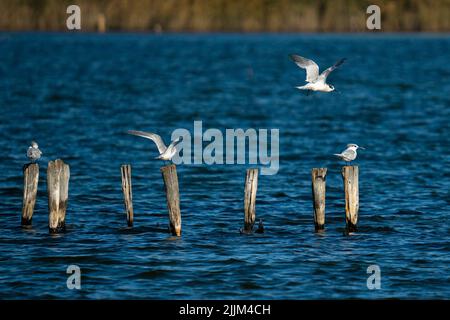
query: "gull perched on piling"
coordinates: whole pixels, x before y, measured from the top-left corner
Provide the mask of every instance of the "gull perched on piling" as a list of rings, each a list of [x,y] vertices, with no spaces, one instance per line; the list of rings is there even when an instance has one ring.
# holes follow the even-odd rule
[[[308,82],[307,85],[295,87],[301,90],[308,90],[326,92],[330,92],[335,90],[334,86],[327,84],[326,80],[330,73],[341,65],[346,59],[344,58],[339,60],[335,64],[324,71],[319,75],[319,68],[317,64],[312,60],[293,54],[291,54],[290,57],[299,67],[306,70],[306,82]]]
[[[172,157],[176,154],[176,145],[181,142],[181,138],[180,137],[170,143],[168,147],[167,148],[165,144],[160,136],[154,133],[150,133],[141,131],[129,130],[127,133],[145,138],[152,140],[156,145],[160,154],[154,159],[158,159],[166,161],[171,161]]]
[[[355,144],[348,144],[346,149],[342,152],[339,154],[333,154],[348,163],[351,163],[351,161],[355,160],[357,156],[357,149],[359,148],[364,150],[365,148],[359,146]]]
[[[37,142],[33,141],[32,141],[30,146],[28,148],[27,153],[27,157],[30,159],[32,163],[35,163],[41,157],[42,153],[38,146]]]

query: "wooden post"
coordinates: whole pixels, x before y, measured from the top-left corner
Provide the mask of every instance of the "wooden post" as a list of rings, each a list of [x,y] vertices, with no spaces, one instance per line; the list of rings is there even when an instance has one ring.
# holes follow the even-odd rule
[[[347,231],[351,232],[356,231],[357,223],[358,219],[359,203],[359,192],[358,179],[359,171],[358,166],[344,166],[342,169],[342,173],[344,184],[345,197],[345,201],[346,219]]]
[[[39,176],[39,167],[37,163],[26,164],[23,168],[24,179],[23,202],[21,224],[24,227],[31,226],[33,213],[36,200],[38,184]]]
[[[312,168],[312,190],[314,213],[314,217],[315,229],[316,231],[323,230],[325,225],[325,210],[326,188],[326,180],[327,168]]]
[[[181,236],[181,214],[180,209],[179,190],[178,179],[175,165],[171,164],[160,168],[163,178],[165,187],[167,202],[169,217],[169,222],[170,232],[175,236]]]
[[[70,175],[69,166],[59,159],[54,161],[50,161],[48,165],[47,174],[48,205],[49,207],[49,229],[50,233],[57,233],[65,230],[65,217],[68,199],[68,186]]]
[[[244,197],[244,233],[250,233],[253,231],[253,227],[256,219],[256,214],[255,210],[256,204],[256,197],[258,181],[258,168],[254,169],[247,169],[246,176],[245,188]]]
[[[134,217],[133,210],[132,195],[131,172],[131,166],[129,165],[122,165],[121,167],[122,185],[122,189],[124,196],[124,200],[125,208],[127,216],[127,223],[129,227],[133,227],[133,215]]]

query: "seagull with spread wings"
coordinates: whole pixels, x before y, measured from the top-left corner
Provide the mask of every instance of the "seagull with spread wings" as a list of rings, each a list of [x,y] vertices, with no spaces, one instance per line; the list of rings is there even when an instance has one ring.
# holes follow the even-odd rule
[[[335,64],[319,74],[319,66],[313,61],[297,55],[293,54],[289,56],[299,67],[306,70],[306,82],[308,82],[307,85],[295,87],[301,90],[308,90],[326,92],[331,92],[335,90],[334,86],[327,84],[326,80],[330,73],[340,66],[346,59],[344,58],[339,60]]]
[[[170,143],[167,147],[160,136],[154,133],[150,133],[141,131],[129,130],[127,133],[149,139],[153,141],[156,145],[158,149],[159,153],[159,156],[154,159],[158,159],[166,161],[171,161],[172,157],[177,153],[176,147],[181,141],[181,137],[178,138]]]

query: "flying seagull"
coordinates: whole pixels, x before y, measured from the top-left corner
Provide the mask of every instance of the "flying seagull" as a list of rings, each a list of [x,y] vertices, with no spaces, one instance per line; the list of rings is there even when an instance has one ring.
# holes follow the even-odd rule
[[[30,162],[35,163],[41,157],[42,153],[38,146],[37,142],[33,141],[32,141],[30,146],[28,148],[27,153],[27,157],[32,161]]]
[[[357,151],[355,151],[359,148],[364,150],[365,148],[359,146],[355,144],[348,144],[347,147],[348,148],[339,154],[333,154],[348,163],[356,159],[357,155]]]
[[[168,147],[167,148],[162,139],[159,135],[153,133],[149,133],[141,131],[129,130],[127,133],[145,138],[152,140],[156,145],[158,149],[159,153],[159,156],[154,159],[158,159],[166,161],[170,161],[175,154],[177,150],[176,149],[176,145],[181,141],[181,137],[177,138],[176,140],[172,141]]]
[[[324,71],[319,75],[319,68],[317,64],[313,61],[297,55],[293,54],[289,56],[299,67],[306,70],[306,82],[308,82],[307,85],[295,87],[301,90],[308,90],[326,92],[330,92],[335,90],[334,86],[327,84],[326,80],[330,73],[340,66],[346,59],[344,58],[339,60],[335,64]]]

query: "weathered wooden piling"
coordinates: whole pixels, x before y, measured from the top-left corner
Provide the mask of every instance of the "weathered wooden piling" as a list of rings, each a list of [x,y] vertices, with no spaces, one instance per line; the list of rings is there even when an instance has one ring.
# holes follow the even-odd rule
[[[359,206],[359,192],[358,179],[359,171],[358,166],[344,166],[342,169],[342,175],[344,184],[345,198],[346,221],[347,231],[351,232],[356,231],[357,227],[358,216]]]
[[[39,167],[37,163],[32,163],[24,165],[23,170],[24,179],[23,202],[21,224],[24,227],[31,226],[33,213],[36,201],[37,192],[39,176]]]
[[[124,201],[125,209],[127,217],[127,223],[129,227],[133,227],[133,219],[134,215],[133,210],[132,193],[131,172],[131,165],[122,165],[121,168],[122,185],[122,189],[124,197]]]
[[[59,159],[57,160],[48,162],[47,177],[48,203],[49,211],[49,229],[50,233],[57,233],[65,230],[65,218],[68,201],[68,187],[70,175],[70,171],[69,166]]]
[[[176,166],[172,164],[160,168],[163,178],[165,187],[169,217],[169,222],[170,232],[175,236],[181,236],[181,214],[180,210],[179,189],[178,179],[177,175]]]
[[[250,233],[253,231],[253,227],[255,223],[256,217],[256,210],[255,212],[256,204],[256,197],[258,181],[258,168],[252,169],[247,169],[246,176],[244,198],[244,228],[243,233]]]
[[[313,168],[311,173],[312,177],[312,192],[313,200],[315,231],[323,230],[325,225],[325,210],[326,188],[326,180],[327,168]]]

